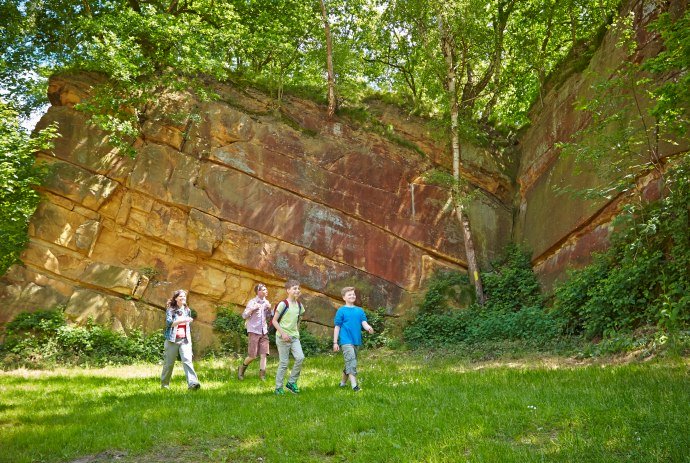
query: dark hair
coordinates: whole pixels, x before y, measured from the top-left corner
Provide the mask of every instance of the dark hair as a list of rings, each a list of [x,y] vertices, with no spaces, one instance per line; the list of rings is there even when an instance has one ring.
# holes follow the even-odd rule
[[[176,298],[181,294],[183,293],[187,296],[188,292],[182,289],[177,289],[173,294],[171,298],[167,301],[166,308],[169,309],[174,309],[172,310],[179,308],[177,304]]]
[[[285,284],[285,289],[289,289],[294,286],[299,286],[300,284],[300,282],[296,280],[287,280]]]

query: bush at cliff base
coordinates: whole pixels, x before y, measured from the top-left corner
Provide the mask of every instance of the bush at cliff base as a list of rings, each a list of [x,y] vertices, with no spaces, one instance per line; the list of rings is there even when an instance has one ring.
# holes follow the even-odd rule
[[[416,318],[404,331],[405,342],[412,348],[426,347],[434,348],[465,344],[470,345],[501,341],[519,341],[534,346],[542,346],[554,340],[562,330],[561,321],[550,313],[545,307],[538,282],[531,268],[528,253],[517,246],[511,245],[504,250],[504,256],[493,264],[493,271],[481,274],[487,299],[484,305],[473,304],[466,308],[458,308],[458,296],[463,293],[463,286],[470,285],[467,276],[456,272],[439,272],[430,280],[427,291]]]
[[[99,366],[115,364],[128,364],[138,362],[157,362],[162,358],[163,338],[162,331],[148,335],[136,330],[125,333],[116,332],[90,321],[84,326],[67,324],[63,308],[53,310],[21,313],[6,326],[4,342],[0,347],[3,368],[25,367],[30,368],[44,368],[59,365],[80,365]]]
[[[426,347],[436,348],[452,345],[474,345],[495,341],[518,341],[529,346],[546,346],[559,339],[581,338],[590,343],[583,351],[585,355],[626,351],[667,349],[682,353],[690,349],[690,212],[690,156],[684,155],[664,174],[665,196],[657,202],[628,204],[616,220],[609,250],[594,256],[591,265],[569,272],[566,280],[556,288],[552,308],[545,307],[538,283],[530,268],[528,254],[513,246],[508,247],[504,258],[496,263],[493,271],[482,275],[488,300],[484,306],[474,304],[462,310],[452,295],[460,293],[459,286],[470,284],[466,276],[456,273],[439,273],[432,278],[416,318],[404,331],[405,340],[411,348]]]
[[[665,174],[666,195],[661,200],[646,204],[629,204],[617,219],[609,250],[595,256],[591,265],[569,273],[567,280],[556,290],[554,306],[555,313],[565,322],[566,334],[583,334],[588,339],[617,337],[621,334],[652,327],[656,330],[659,340],[665,338],[672,342],[680,337],[687,337],[690,320],[690,157],[686,155]]]

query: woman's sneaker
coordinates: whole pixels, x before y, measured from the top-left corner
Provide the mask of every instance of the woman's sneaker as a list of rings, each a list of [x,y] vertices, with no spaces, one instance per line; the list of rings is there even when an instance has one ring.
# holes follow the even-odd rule
[[[285,393],[283,388],[281,387],[277,388],[276,388],[274,392],[275,395],[284,395]]]
[[[291,392],[295,394],[299,394],[300,392],[300,391],[296,383],[287,383],[285,387]]]
[[[357,386],[356,386],[352,388],[353,392],[360,392],[361,390],[358,384]]]

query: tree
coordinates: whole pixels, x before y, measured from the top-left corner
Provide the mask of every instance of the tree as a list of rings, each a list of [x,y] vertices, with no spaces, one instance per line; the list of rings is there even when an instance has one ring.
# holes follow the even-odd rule
[[[35,163],[34,152],[51,148],[50,140],[56,136],[56,127],[52,126],[31,137],[20,126],[19,112],[0,99],[0,180],[0,215],[3,219],[0,223],[0,234],[3,238],[0,242],[0,275],[4,274],[11,265],[18,261],[21,252],[28,241],[27,231],[29,219],[39,203],[39,196],[34,187],[40,183],[46,171]]]
[[[476,99],[481,95],[495,74],[500,73],[501,55],[503,48],[503,37],[507,21],[514,7],[515,0],[498,1],[493,27],[493,49],[479,77],[475,78],[476,64],[472,58],[474,51],[467,37],[471,36],[477,26],[482,26],[465,20],[471,17],[470,9],[476,5],[465,5],[468,9],[457,9],[441,3],[441,9],[437,11],[440,45],[446,66],[445,85],[447,91],[450,110],[451,144],[453,163],[453,176],[456,182],[460,181],[461,150],[458,123],[460,111],[466,114],[471,112],[476,103]],[[461,201],[456,201],[455,211],[462,228],[470,278],[474,285],[478,303],[483,304],[485,300],[469,219],[466,215]],[[466,75],[460,102],[458,95],[458,75]],[[450,13],[460,14],[461,18],[451,18]],[[455,19],[455,28],[449,23]]]
[[[333,60],[332,41],[327,11],[324,0],[320,0],[320,4],[324,26],[324,30],[326,41],[327,65],[328,95],[328,117],[333,118],[337,105],[335,90],[335,79],[333,69]]]

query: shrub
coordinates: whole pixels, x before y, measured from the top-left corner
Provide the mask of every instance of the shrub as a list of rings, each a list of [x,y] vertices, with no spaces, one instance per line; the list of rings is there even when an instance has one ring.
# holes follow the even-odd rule
[[[213,325],[214,330],[219,336],[221,353],[233,353],[242,354],[246,352],[248,342],[245,321],[238,312],[236,306],[230,305],[217,307],[216,316]]]
[[[690,157],[686,156],[666,173],[667,197],[650,204],[632,204],[627,206],[615,222],[616,230],[611,237],[611,246],[604,252],[595,256],[592,263],[585,268],[570,272],[567,280],[556,289],[554,307],[556,313],[564,322],[568,334],[583,334],[590,339],[597,337],[617,337],[616,333],[632,332],[646,325],[656,326],[658,330],[673,336],[690,323],[690,209]]]
[[[332,346],[332,340],[330,337],[320,338],[316,336],[307,329],[305,323],[300,323],[300,343],[305,356],[309,356],[331,351]]]
[[[452,308],[458,308],[462,303],[462,297],[468,293],[471,289],[468,276],[459,272],[442,270],[437,272],[431,277],[427,283],[427,289],[418,312],[427,314],[432,313],[440,314],[446,312]]]
[[[147,335],[135,329],[126,334],[114,331],[90,321],[84,326],[72,325],[67,323],[62,306],[52,310],[20,314],[6,326],[5,342],[0,348],[4,366],[37,368],[48,367],[58,364],[73,365],[87,365],[127,364],[139,361],[153,362],[161,359],[164,339],[161,331]]]
[[[381,347],[389,344],[386,321],[386,308],[378,308],[375,310],[364,309],[368,323],[374,330],[374,334],[370,335],[367,333],[363,333],[362,346],[364,348],[372,348]]]
[[[474,345],[483,343],[518,340],[533,346],[541,346],[553,340],[562,330],[559,320],[546,311],[538,282],[531,268],[528,253],[513,244],[505,249],[501,258],[493,264],[493,271],[482,274],[487,300],[485,305],[472,304],[469,308],[460,309],[459,292],[451,292],[453,286],[467,285],[467,277],[459,274],[437,274],[430,283],[417,317],[404,331],[405,340],[411,348],[428,347],[440,347],[452,345]]]

